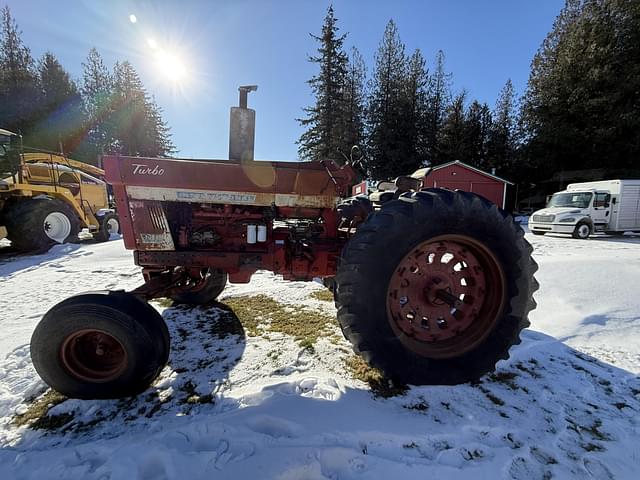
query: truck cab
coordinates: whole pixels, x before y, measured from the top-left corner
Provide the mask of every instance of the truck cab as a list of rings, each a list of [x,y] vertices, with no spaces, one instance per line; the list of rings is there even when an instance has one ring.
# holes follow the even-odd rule
[[[625,231],[634,231],[640,228],[640,180],[611,180],[610,181],[588,182],[568,185],[567,189],[553,194],[546,207],[533,213],[529,225],[529,229],[533,234],[540,235],[547,233],[571,234],[574,238],[587,239],[593,232],[604,232],[614,234],[621,234]]]

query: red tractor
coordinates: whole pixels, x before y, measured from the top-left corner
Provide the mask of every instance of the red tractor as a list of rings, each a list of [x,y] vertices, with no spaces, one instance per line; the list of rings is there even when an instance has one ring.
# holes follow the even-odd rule
[[[529,325],[527,314],[535,305],[532,296],[538,285],[532,276],[537,268],[522,230],[506,212],[479,196],[466,192],[422,188],[421,174],[398,178],[383,191],[348,198],[358,174],[349,164],[340,166],[333,162],[253,162],[254,111],[246,108],[247,87],[241,87],[241,103],[231,111],[230,160],[198,161],[153,158],[107,157],[104,161],[107,179],[113,185],[126,248],[133,250],[135,262],[142,267],[145,283],[130,293],[120,291],[81,294],[62,301],[46,313],[32,335],[31,354],[35,368],[46,383],[66,396],[80,398],[115,398],[137,394],[151,385],[168,360],[170,340],[163,318],[146,301],[159,297],[170,297],[179,303],[205,304],[216,299],[227,283],[247,283],[256,270],[269,270],[291,280],[306,281],[321,277],[333,290],[340,328],[360,356],[395,381],[412,384],[457,384],[474,380],[493,370],[498,360],[507,358],[510,347],[519,342],[520,331]]]

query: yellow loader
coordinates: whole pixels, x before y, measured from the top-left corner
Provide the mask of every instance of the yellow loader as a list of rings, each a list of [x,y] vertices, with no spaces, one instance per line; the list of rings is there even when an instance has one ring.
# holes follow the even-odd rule
[[[22,251],[42,251],[57,243],[75,242],[83,229],[87,229],[97,241],[108,241],[111,234],[120,233],[120,222],[110,200],[109,187],[104,180],[104,171],[96,167],[69,159],[62,155],[33,149],[26,153],[20,136],[7,130],[0,129],[0,239],[8,238],[15,249]]]

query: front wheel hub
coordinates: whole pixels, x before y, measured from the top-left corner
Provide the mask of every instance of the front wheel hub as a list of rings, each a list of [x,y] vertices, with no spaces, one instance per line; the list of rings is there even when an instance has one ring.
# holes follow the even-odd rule
[[[105,331],[94,329],[86,329],[78,331],[66,338],[60,350],[61,360],[66,369],[76,378],[93,383],[107,382],[115,379],[124,371],[127,365],[127,353],[120,341]]]
[[[504,273],[495,255],[482,243],[468,236],[451,234],[436,237],[419,244],[400,261],[391,276],[387,294],[387,314],[392,329],[402,343],[413,352],[429,358],[452,358],[472,350],[482,342],[491,331],[504,309],[506,294]]]
[[[64,213],[58,212],[50,212],[45,218],[43,222],[43,230],[47,237],[58,243],[63,243],[70,234],[72,229],[70,220]]]

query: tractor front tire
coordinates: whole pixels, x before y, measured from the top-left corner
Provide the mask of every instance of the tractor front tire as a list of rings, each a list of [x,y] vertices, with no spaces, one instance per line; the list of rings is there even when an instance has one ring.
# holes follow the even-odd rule
[[[98,218],[100,223],[98,232],[93,234],[93,238],[98,242],[107,242],[110,238],[111,234],[120,234],[120,223],[118,215],[114,212],[110,212]]]
[[[227,273],[218,269],[208,269],[203,274],[203,279],[197,279],[194,286],[173,294],[171,298],[177,303],[181,304],[202,305],[210,303],[218,298],[226,286],[228,279]]]
[[[42,251],[56,243],[64,243],[77,241],[77,236],[80,230],[80,222],[77,215],[70,206],[59,200],[47,198],[37,198],[19,201],[8,212],[5,219],[9,239],[15,249],[22,251]]]
[[[31,357],[36,371],[51,388],[68,397],[84,399],[120,398],[135,395],[145,390],[159,374],[167,362],[170,348],[168,331],[163,319],[155,309],[134,295],[121,292],[83,294],[68,298],[51,308],[36,327],[31,339]]]
[[[407,384],[457,384],[476,380],[494,369],[498,360],[508,358],[510,346],[520,343],[520,332],[529,325],[528,312],[536,306],[532,296],[538,285],[533,276],[538,267],[531,257],[532,248],[525,239],[521,227],[506,213],[476,194],[435,189],[428,189],[403,196],[384,205],[381,210],[370,215],[344,249],[336,279],[336,294],[339,324],[354,348],[371,366],[379,369],[390,379]]]

